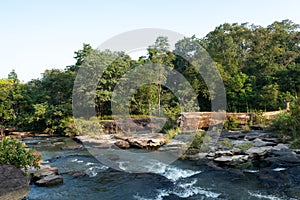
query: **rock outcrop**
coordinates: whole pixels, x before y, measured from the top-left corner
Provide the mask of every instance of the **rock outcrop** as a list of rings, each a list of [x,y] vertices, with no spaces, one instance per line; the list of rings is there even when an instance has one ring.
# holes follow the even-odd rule
[[[129,142],[127,143],[131,146],[130,147],[145,149],[156,149],[160,147],[165,144],[165,137],[163,134],[159,133],[150,133],[146,134],[140,134],[128,135],[114,136],[123,141]]]
[[[299,161],[298,155],[290,149],[288,144],[280,143],[279,137],[277,139],[275,134],[261,131],[252,131],[248,133],[243,133],[239,131],[224,131],[220,136],[219,141],[212,146],[210,146],[208,152],[197,152],[193,154],[187,153],[186,158],[194,160],[200,159],[204,159],[213,160],[217,165],[230,167],[248,162],[252,162],[256,160],[264,160],[265,162],[274,163],[278,162],[281,163],[290,163],[293,161]]]
[[[21,199],[26,196],[29,192],[29,181],[28,177],[26,177],[25,173],[19,169],[13,166],[9,165],[0,165],[0,181],[1,185],[0,190],[0,199],[3,200],[16,200]]]
[[[44,186],[46,187],[58,185],[63,183],[63,177],[59,175],[58,174],[58,168],[54,167],[52,167],[49,165],[41,165],[41,168],[38,170],[34,172],[33,172],[31,180],[33,182],[37,185],[40,186]]]

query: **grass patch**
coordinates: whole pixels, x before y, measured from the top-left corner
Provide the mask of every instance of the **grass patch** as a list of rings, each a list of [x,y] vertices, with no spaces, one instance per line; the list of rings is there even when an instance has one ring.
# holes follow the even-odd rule
[[[251,143],[245,143],[241,144],[236,146],[236,147],[244,151],[245,151],[251,148],[252,146],[253,148],[253,144]]]
[[[180,130],[177,126],[177,128],[173,128],[166,131],[166,133],[165,142],[168,143],[177,135],[179,135],[177,134],[181,131]]]
[[[232,143],[228,138],[223,139],[225,140],[218,141],[218,144],[224,147],[233,148],[234,145]]]

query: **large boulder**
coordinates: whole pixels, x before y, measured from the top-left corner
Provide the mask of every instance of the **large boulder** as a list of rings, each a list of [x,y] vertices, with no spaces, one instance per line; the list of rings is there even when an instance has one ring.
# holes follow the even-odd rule
[[[122,140],[120,140],[114,143],[117,147],[118,147],[122,149],[126,149],[130,148],[130,146],[129,142]]]
[[[119,139],[125,141],[129,143],[131,147],[139,148],[144,149],[156,149],[160,147],[165,144],[165,138],[163,134],[159,133],[150,133],[146,134],[139,134],[129,135],[115,136]]]
[[[59,175],[58,174],[58,168],[54,167],[52,167],[49,165],[41,165],[41,169],[37,170],[32,176],[32,180],[36,185],[41,186],[45,186],[45,187],[57,185],[63,183],[63,177]]]
[[[0,181],[1,185],[0,190],[0,199],[3,200],[16,200],[21,199],[26,196],[29,192],[29,180],[26,176],[24,172],[11,165],[0,165]]]

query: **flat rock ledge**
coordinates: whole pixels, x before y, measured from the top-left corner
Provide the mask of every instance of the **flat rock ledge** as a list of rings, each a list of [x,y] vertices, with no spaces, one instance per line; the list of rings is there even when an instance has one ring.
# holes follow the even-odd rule
[[[116,142],[115,145],[121,148],[124,147],[130,148],[131,147],[135,148],[148,149],[156,149],[160,147],[165,144],[165,138],[163,134],[159,133],[149,133],[147,134],[142,134],[126,135],[114,136],[118,139],[122,141],[123,142]]]
[[[63,183],[63,177],[60,175],[58,175],[58,168],[54,167],[52,167],[49,165],[41,165],[41,168],[38,170],[31,172],[31,177],[32,175],[31,181],[35,184],[39,186],[47,187],[54,186],[58,185]]]
[[[84,136],[78,136],[74,139],[81,142],[84,144],[85,148],[91,148],[89,147],[97,148],[101,148],[105,149],[110,148],[118,148],[125,149],[134,148],[145,149],[150,150],[157,149],[165,144],[165,135],[161,133],[144,133],[142,134],[119,134],[103,135],[96,137],[91,137],[83,135]]]
[[[9,165],[0,165],[0,181],[1,185],[0,190],[0,199],[3,200],[18,200],[24,198],[29,192],[29,180],[28,178],[22,170],[16,168],[16,167]]]

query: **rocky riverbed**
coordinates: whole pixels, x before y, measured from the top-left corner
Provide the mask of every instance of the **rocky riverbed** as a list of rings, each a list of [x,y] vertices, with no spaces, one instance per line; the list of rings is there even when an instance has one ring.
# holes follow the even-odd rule
[[[292,185],[300,183],[300,177],[294,174],[300,171],[300,150],[296,149],[291,149],[289,144],[278,137],[275,133],[258,130],[254,130],[249,132],[235,131],[223,131],[215,142],[209,144],[205,151],[198,148],[189,148],[179,157],[183,160],[192,160],[210,167],[215,170],[231,171],[244,176],[251,174],[264,183],[272,185],[274,184],[285,185]],[[158,152],[171,151],[182,153],[183,143],[175,138],[171,143],[166,144],[162,134],[151,134],[148,138],[146,135],[122,136],[107,135],[97,139],[84,136],[77,137],[78,140],[84,143],[87,147],[108,148],[119,148],[123,149],[138,148],[151,149],[156,148]]]
[[[238,131],[224,131],[217,140],[204,151],[190,148],[181,155],[180,159],[168,165],[158,160],[152,159],[143,164],[148,171],[143,173],[127,173],[129,165],[121,160],[121,154],[109,157],[118,165],[121,170],[116,170],[94,158],[93,149],[100,153],[106,149],[127,151],[140,153],[140,145],[131,145],[128,138],[112,135],[105,135],[100,138],[83,136],[76,138],[74,142],[71,138],[45,136],[41,137],[24,137],[23,139],[29,147],[37,149],[43,154],[43,161],[41,170],[34,173],[32,180],[36,182],[30,185],[30,192],[25,199],[31,200],[46,199],[76,199],[80,198],[93,199],[118,199],[122,198],[131,199],[254,199],[300,199],[300,163],[299,150],[290,149],[289,144],[276,137],[274,133],[259,131],[252,131],[245,133]],[[144,151],[157,153],[168,151],[183,153],[176,151],[184,146],[181,141],[175,139],[166,144],[156,141],[161,147]],[[144,137],[139,143],[147,145],[154,144],[155,139],[161,138],[159,134],[155,134],[148,140]],[[49,181],[48,187],[41,187],[37,181],[41,182],[46,176]],[[131,139],[137,143],[138,138],[131,135]]]

